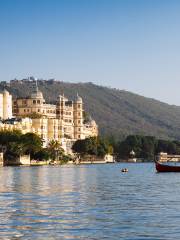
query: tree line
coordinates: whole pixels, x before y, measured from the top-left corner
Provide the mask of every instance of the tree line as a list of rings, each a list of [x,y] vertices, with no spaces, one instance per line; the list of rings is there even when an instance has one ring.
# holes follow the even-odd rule
[[[157,154],[161,152],[166,152],[169,154],[180,154],[180,141],[172,141],[168,140],[158,139],[152,136],[130,135],[123,140],[121,139],[119,140],[114,138],[113,136],[109,137],[94,137],[76,141],[72,148],[74,152],[78,154],[82,157],[85,155],[94,155],[99,157],[103,157],[107,154],[112,154],[116,157],[117,161],[123,159],[125,160],[130,158],[130,152],[133,150],[135,153],[135,157],[147,160],[152,161]]]
[[[130,156],[130,152],[133,150],[135,153],[135,157],[147,160],[153,160],[156,155],[161,152],[165,152],[169,154],[180,154],[180,142],[178,141],[172,141],[168,140],[158,139],[152,136],[131,135],[129,135],[124,140],[117,142],[119,141],[114,141],[113,145],[115,154],[117,159],[128,159]]]
[[[87,138],[83,140],[78,140],[73,144],[72,148],[73,152],[81,157],[87,155],[91,155],[103,158],[106,154],[113,154],[117,160],[123,159],[125,160],[129,158],[132,150],[135,152],[135,157],[147,160],[153,160],[155,155],[156,155],[160,152],[166,152],[169,154],[176,154],[180,155],[180,141],[174,141],[158,139],[152,136],[131,135],[123,139],[118,140],[113,137],[93,137]],[[59,142],[55,140],[50,141],[47,147],[43,149],[43,144],[42,140],[39,136],[34,133],[30,133],[22,134],[22,132],[17,130],[13,131],[3,130],[0,133],[0,151],[4,151],[4,158],[11,162],[13,162],[18,156],[26,154],[30,155],[31,159],[42,160],[46,160],[51,159],[52,161],[59,160],[62,162],[66,162],[73,159],[71,157],[66,155]]]

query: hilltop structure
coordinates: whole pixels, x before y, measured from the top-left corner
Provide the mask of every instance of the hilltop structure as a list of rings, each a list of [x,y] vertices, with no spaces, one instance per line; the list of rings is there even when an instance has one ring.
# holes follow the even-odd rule
[[[42,138],[45,148],[48,144],[50,140],[55,140],[59,141],[66,152],[70,152],[72,144],[77,140],[98,135],[98,127],[95,121],[91,119],[85,123],[84,114],[83,101],[81,97],[77,95],[76,101],[71,101],[67,99],[64,95],[60,95],[57,100],[56,104],[50,104],[46,103],[42,93],[36,85],[36,89],[34,91],[29,97],[23,98],[17,98],[12,100],[12,96],[5,90],[2,95],[3,103],[0,97],[0,114],[3,113],[1,118],[6,120],[0,125],[0,129],[5,129],[9,130],[18,129],[24,133],[29,132],[33,132],[38,134]],[[14,117],[12,119],[12,112]]]

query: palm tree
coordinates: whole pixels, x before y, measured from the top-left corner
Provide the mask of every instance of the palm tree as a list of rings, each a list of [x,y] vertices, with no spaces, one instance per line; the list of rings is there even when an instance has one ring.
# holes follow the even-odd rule
[[[50,152],[51,156],[51,157],[53,161],[58,160],[58,156],[63,154],[64,150],[63,150],[59,141],[55,140],[51,140],[48,145],[48,148]]]

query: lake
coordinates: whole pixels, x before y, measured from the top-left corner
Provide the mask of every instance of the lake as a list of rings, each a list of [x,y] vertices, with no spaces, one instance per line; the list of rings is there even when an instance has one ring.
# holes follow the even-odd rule
[[[115,239],[134,240],[149,239],[154,240],[158,239],[165,240],[180,239],[180,173],[156,173],[152,163],[122,163],[118,164],[83,165],[73,166],[52,166],[30,167],[8,167],[0,168],[0,239],[74,239],[91,239],[95,240],[106,239]],[[127,166],[129,173],[122,173],[120,169]]]

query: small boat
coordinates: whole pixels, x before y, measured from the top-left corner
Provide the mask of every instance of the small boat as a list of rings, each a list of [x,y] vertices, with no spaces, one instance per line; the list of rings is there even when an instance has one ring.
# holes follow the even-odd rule
[[[180,166],[174,166],[166,164],[163,164],[157,161],[155,161],[156,168],[157,172],[180,172]]]
[[[121,168],[121,172],[128,172],[128,169],[127,168],[123,168],[122,170]]]

